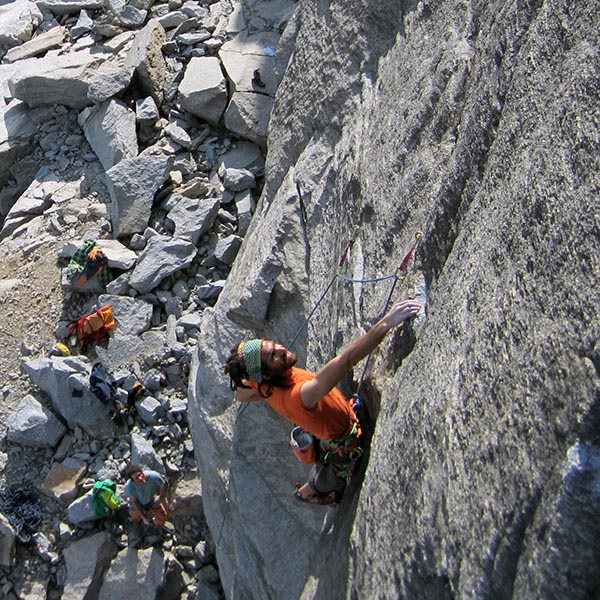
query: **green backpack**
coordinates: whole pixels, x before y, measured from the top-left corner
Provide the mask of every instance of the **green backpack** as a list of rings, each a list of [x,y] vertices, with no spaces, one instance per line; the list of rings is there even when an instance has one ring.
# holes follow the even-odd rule
[[[103,480],[95,483],[92,489],[92,504],[95,512],[98,517],[104,517],[113,516],[120,507],[122,503],[116,494],[116,484],[110,480]]]

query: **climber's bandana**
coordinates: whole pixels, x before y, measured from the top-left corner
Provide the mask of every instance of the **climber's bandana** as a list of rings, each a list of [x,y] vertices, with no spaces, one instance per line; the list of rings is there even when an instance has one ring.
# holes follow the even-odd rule
[[[248,341],[239,343],[237,351],[238,355],[244,362],[249,379],[259,382],[262,382],[261,363],[261,339],[253,339]]]

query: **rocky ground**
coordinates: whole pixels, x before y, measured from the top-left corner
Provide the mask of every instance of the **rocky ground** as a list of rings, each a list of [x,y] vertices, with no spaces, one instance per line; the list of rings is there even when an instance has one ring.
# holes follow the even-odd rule
[[[93,214],[60,232],[53,229],[48,217],[45,224],[55,235],[44,236],[44,243],[28,252],[5,255],[0,265],[0,317],[7,326],[2,328],[2,343],[0,347],[0,379],[3,383],[0,410],[2,429],[0,448],[0,489],[3,493],[42,488],[44,480],[57,459],[55,449],[27,447],[9,442],[6,437],[6,423],[27,393],[45,401],[45,397],[20,367],[22,360],[50,355],[57,341],[57,324],[61,317],[75,318],[89,299],[90,294],[78,294],[63,290],[60,284],[61,267],[65,266],[67,260],[58,258],[58,251],[71,239],[80,237],[94,227],[96,218]],[[43,493],[35,493],[42,506],[42,519],[37,529],[51,544],[46,548],[36,549],[32,539],[17,541],[14,566],[0,571],[0,595],[4,598],[60,598],[65,580],[65,565],[62,554],[72,541],[98,531],[109,531],[114,540],[124,548],[129,543],[128,526],[123,514],[115,521],[100,522],[93,527],[79,530],[65,523],[65,504]],[[187,559],[201,543],[206,574],[218,588],[218,576],[210,544],[210,535],[199,512],[196,518],[186,519],[186,523],[178,523],[174,536],[144,540],[167,550],[187,554],[181,548],[188,548]],[[130,422],[121,427],[119,437],[114,439],[115,446],[106,450],[82,431],[78,431],[70,453],[84,452],[99,458],[104,450],[106,458],[115,458],[122,469],[129,454],[130,431],[139,432],[145,425],[136,418],[130,418]],[[171,485],[196,469],[192,454],[188,453],[184,468],[169,473]],[[167,395],[185,398],[186,389],[165,389]],[[81,482],[80,491],[88,489],[95,479],[89,476]],[[188,584],[192,583],[197,561],[192,560]],[[97,358],[94,347],[85,352],[93,361]],[[184,437],[189,441],[189,433],[184,426]],[[119,451],[119,442],[127,449]],[[196,589],[192,584],[190,593]],[[115,477],[120,484],[124,481]]]
[[[222,594],[212,541],[202,513],[201,489],[185,412],[188,367],[199,333],[192,317],[214,303],[245,232],[262,184],[262,156],[268,111],[276,85],[272,72],[273,50],[282,26],[293,10],[293,2],[279,1],[265,10],[259,2],[197,2],[100,7],[92,4],[41,3],[40,10],[21,0],[26,12],[0,26],[0,86],[9,105],[0,108],[5,129],[0,145],[0,390],[0,500],[5,508],[14,491],[33,492],[42,511],[34,532],[8,532],[0,519],[0,539],[16,538],[16,553],[0,571],[0,597],[15,600],[98,597],[100,583],[85,572],[88,590],[77,589],[75,570],[89,554],[106,555],[88,568],[93,572],[110,570],[103,594],[118,594],[118,569],[128,560],[120,550],[135,549],[138,562],[151,568],[152,548],[163,550],[155,572],[172,598],[219,598]],[[90,364],[100,359],[144,382],[155,413],[117,414],[111,437],[99,439],[61,413],[66,432],[59,445],[14,443],[15,414],[28,394],[41,410],[55,411],[58,400],[23,372],[24,361],[55,360],[56,342],[63,342]],[[115,520],[74,523],[69,502],[82,499],[95,480],[110,478],[123,485],[122,468],[144,454],[164,468],[171,487],[173,531],[135,539],[122,512]],[[62,47],[54,59],[58,62],[80,56],[95,42],[114,43],[116,65],[120,47],[131,58],[133,34],[152,17],[161,19],[160,35],[143,50],[143,63],[158,47],[166,60],[150,76],[154,88],[142,99],[138,81],[115,91],[111,77],[90,83],[90,69],[82,73],[95,107],[84,119],[69,69],[60,70],[61,97],[49,102],[55,83],[28,75],[29,70],[44,72],[49,68],[35,62],[51,48]],[[123,235],[123,251],[134,253],[140,272],[135,276],[107,251],[108,260],[116,263],[115,280],[105,289],[65,285],[63,272],[73,251],[64,248],[84,238],[113,239],[118,228]],[[244,36],[267,30],[267,36],[247,58],[239,45],[218,56],[232,79],[218,81],[219,107],[190,96],[200,80],[183,80],[183,73],[191,58],[212,57],[241,31]],[[83,350],[66,330],[66,323],[97,306],[101,293],[112,295],[122,338],[109,337]],[[138,195],[132,202],[141,206],[157,192],[152,210],[143,211],[141,222],[132,222],[125,209],[111,212],[111,203],[122,209],[131,172]],[[178,243],[183,232],[186,257],[167,266],[167,275],[150,271],[169,261],[168,250],[158,250],[142,263],[144,249],[160,238],[166,247]],[[138,342],[147,331],[160,341],[137,353],[130,348],[124,321],[143,315],[144,325],[130,336]],[[71,486],[67,495],[47,481],[57,468],[73,458],[85,468],[59,482]],[[202,217],[202,228],[184,218],[206,199],[211,213]],[[258,105],[254,129],[237,116]],[[238,96],[228,117],[219,117],[227,104],[227,90]],[[153,597],[157,589],[144,590],[140,573],[138,597]],[[70,396],[72,389],[64,380],[57,394]],[[164,162],[164,174],[152,168],[158,155]],[[150,118],[145,112],[150,96],[154,100]],[[31,22],[19,31],[22,15]],[[221,156],[235,154],[230,166]],[[264,81],[255,72],[259,59]],[[104,122],[97,116],[112,111]],[[108,186],[104,171],[111,172]]]

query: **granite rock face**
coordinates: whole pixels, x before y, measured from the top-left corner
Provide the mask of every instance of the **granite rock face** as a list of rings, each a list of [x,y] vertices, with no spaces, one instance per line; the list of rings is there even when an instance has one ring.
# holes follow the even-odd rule
[[[205,515],[213,531],[222,531],[217,550],[223,587],[231,598],[588,598],[600,592],[598,538],[600,521],[598,447],[599,333],[599,104],[598,5],[592,2],[400,2],[393,0],[307,0],[283,37],[294,48],[271,111],[265,187],[253,222],[217,305],[205,314],[189,395],[192,426],[203,479]],[[250,405],[238,414],[225,378],[215,377],[234,342],[257,335],[288,342],[334,276],[350,235],[354,241],[342,271],[357,280],[394,272],[418,230],[424,233],[407,278],[399,283],[393,297],[427,296],[426,319],[389,337],[374,355],[368,370],[368,403],[377,418],[368,459],[335,513],[295,505],[291,493],[293,481],[306,475],[286,450],[289,426],[262,405]],[[315,369],[364,331],[381,314],[392,284],[338,284],[329,293],[294,346],[302,364]],[[342,386],[350,394],[356,387],[349,378]],[[284,546],[286,561],[273,559]]]

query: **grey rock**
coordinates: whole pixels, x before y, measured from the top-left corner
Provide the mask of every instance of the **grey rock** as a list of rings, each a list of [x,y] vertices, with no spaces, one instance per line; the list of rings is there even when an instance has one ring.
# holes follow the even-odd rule
[[[90,103],[88,99],[89,83],[94,71],[107,57],[103,55],[81,52],[71,55],[61,56],[52,60],[48,57],[21,62],[35,61],[12,77],[9,82],[9,88],[12,96],[24,101],[31,107],[57,104],[80,110]],[[33,65],[37,65],[37,69],[33,70]]]
[[[110,100],[104,103],[84,111],[79,118],[79,122],[90,145],[97,155],[105,170],[108,170],[123,159],[137,156],[138,150],[135,113],[128,108],[125,104],[117,100]]]
[[[133,66],[120,66],[116,65],[112,62],[108,61],[100,66],[89,79],[87,96],[90,103],[99,104],[111,99],[112,97],[120,94],[126,90],[131,82],[134,71]]]
[[[111,280],[106,286],[106,293],[113,295],[125,295],[129,289],[129,281],[130,273],[124,273],[119,276]]]
[[[159,112],[154,100],[150,95],[146,98],[136,100],[136,120],[141,123],[155,123],[159,117]]]
[[[47,10],[52,13],[58,15],[64,15],[78,13],[82,10],[89,10],[91,11],[103,8],[104,4],[104,0],[41,0],[37,3],[40,8]]]
[[[156,424],[163,413],[164,415],[164,410],[160,402],[151,396],[147,396],[137,402],[136,403],[136,409],[139,416],[145,424],[152,425]]]
[[[135,250],[143,250],[145,247],[147,242],[146,238],[136,232],[131,238],[129,245],[130,249]]]
[[[35,133],[36,129],[35,125],[29,116],[29,112],[26,104],[18,100],[12,100],[8,105],[0,108],[0,177],[7,175],[15,160],[29,152],[31,142]]]
[[[157,19],[166,31],[177,27],[190,18],[184,12],[180,11],[171,11],[164,14],[156,16]]]
[[[230,235],[230,236],[220,239],[217,244],[214,253],[215,258],[221,262],[229,266],[233,263],[242,243],[242,238],[236,235]]]
[[[220,596],[219,591],[214,584],[212,584],[207,581],[198,581],[198,589],[197,593],[196,600],[219,600]]]
[[[134,5],[129,3],[124,0],[106,0],[108,9],[115,16],[117,24],[131,28],[143,26],[147,15],[147,10],[138,8]]]
[[[220,204],[218,198],[206,198],[202,199],[190,198],[183,196],[175,206],[175,207],[168,212],[168,218],[175,224],[175,236],[186,236],[190,238],[195,246],[198,242],[200,237],[209,231],[213,224],[219,209]]]
[[[14,413],[9,416],[6,423],[8,429],[7,439],[14,443],[25,446],[44,448],[52,448],[56,446],[66,431],[65,427],[53,413],[47,409],[36,399],[31,395],[26,395],[22,400]]]
[[[15,563],[16,533],[7,518],[0,512],[0,566],[5,567],[12,568]]]
[[[70,31],[70,35],[72,39],[76,39],[87,33],[91,31],[93,26],[94,22],[86,9],[82,9],[79,14],[77,22],[73,26]]]
[[[245,190],[236,194],[235,199],[238,220],[237,224],[238,228],[238,234],[243,237],[247,233],[255,208],[255,203],[251,193],[249,190]]]
[[[213,302],[219,297],[225,286],[225,280],[219,280],[214,282],[207,284],[199,286],[197,290],[197,295],[198,299],[204,302]]]
[[[177,321],[177,326],[182,326],[186,328],[200,328],[202,318],[199,313],[188,313],[181,316]]]
[[[149,469],[153,470],[163,475],[165,474],[165,470],[163,462],[159,455],[154,449],[151,441],[139,434],[135,432],[131,434],[131,464],[137,464]]]
[[[60,46],[65,37],[66,31],[64,27],[57,26],[16,47],[10,48],[3,59],[8,62],[13,62],[42,54],[51,49]]]
[[[146,26],[137,33],[134,42],[127,55],[125,62],[125,67],[133,67],[138,78],[143,91],[148,95],[152,96],[159,107],[163,102],[163,85],[166,74],[166,65],[160,48],[165,41],[165,33],[164,29],[157,20],[153,19],[148,22]]]
[[[591,2],[553,13],[569,30],[572,43],[565,47],[562,29],[544,25],[546,17],[515,4],[486,4],[472,14],[491,26],[473,42],[465,22],[446,38],[459,5],[416,3],[411,11],[391,1],[368,4],[335,0],[324,13],[317,4],[300,11],[296,42],[271,113],[265,187],[257,213],[214,311],[205,315],[190,387],[190,422],[205,491],[223,484],[210,474],[228,467],[236,492],[234,502],[203,497],[209,524],[227,523],[217,551],[224,589],[243,589],[248,597],[327,598],[353,596],[396,598],[484,596],[586,598],[597,585],[592,536],[598,536],[597,451],[595,442],[598,377],[596,340],[598,336],[597,277],[587,258],[599,254],[594,218],[597,176],[597,94],[573,91],[598,88],[592,51],[586,41],[592,33]],[[255,405],[236,420],[229,390],[217,391],[209,379],[234,343],[248,334],[290,340],[329,283],[353,226],[359,226],[344,271],[360,277],[394,272],[419,228],[426,228],[424,239],[397,294],[400,299],[411,294],[422,270],[429,289],[426,319],[388,336],[370,361],[368,375],[380,409],[363,482],[353,482],[335,514],[303,510],[303,541],[291,540],[287,548],[305,546],[277,586],[276,567],[269,569],[271,586],[255,578],[259,565],[277,563],[269,554],[286,535],[286,514],[273,541],[268,530],[281,521],[264,499],[289,495],[282,487],[263,492],[259,480],[273,471],[286,474],[289,488],[296,476],[294,464],[265,465],[264,447],[252,457],[256,425],[263,439],[286,439],[290,428]],[[344,286],[320,304],[307,333],[294,344],[301,363],[317,369],[364,331],[383,310],[390,286],[378,284]],[[268,317],[243,330],[228,326],[227,310],[242,308],[237,283],[248,286],[269,260],[283,265],[271,289]],[[246,515],[252,496],[270,516],[269,525],[244,532],[243,515],[236,515],[236,500],[243,498]],[[347,568],[332,570],[328,558],[342,555],[348,547],[361,548]],[[455,69],[440,77],[441,64]],[[286,222],[276,222],[275,213],[285,213]],[[572,155],[579,155],[574,178]],[[356,503],[356,516],[344,509]],[[347,377],[358,381],[360,368]]]
[[[92,502],[92,494],[91,491],[72,501],[67,508],[67,519],[70,524],[76,527],[89,528],[100,518],[96,514]]]
[[[149,239],[146,247],[140,255],[129,282],[131,286],[141,293],[147,293],[157,286],[164,278],[188,266],[196,255],[197,250],[190,238],[182,237],[172,237],[157,235]]]
[[[67,546],[63,552],[67,574],[62,596],[63,600],[74,600],[88,596],[92,597],[97,596],[105,573],[119,549],[108,532],[103,531],[76,541]]]
[[[257,144],[243,140],[238,142],[232,147],[219,157],[218,168],[222,166],[226,169],[262,169],[264,165],[264,158],[262,150]]]
[[[202,505],[202,487],[200,479],[197,472],[191,472],[186,474],[178,480],[172,491],[170,507],[173,520],[192,517],[197,518],[203,518]]]
[[[190,59],[185,71],[184,77],[179,86],[178,102],[181,108],[213,124],[217,124],[226,107],[227,99],[226,81],[221,70],[219,61],[216,57],[195,57]]]
[[[37,27],[43,21],[43,16],[40,10],[36,4],[27,0],[15,0],[17,1],[5,3],[0,14],[0,44],[9,47],[17,46],[31,39],[33,33]]]
[[[116,237],[144,231],[148,224],[154,194],[167,178],[172,161],[171,157],[164,155],[142,155],[122,160],[106,172],[107,184],[112,200],[112,215],[113,233]]]
[[[112,427],[108,412],[108,408],[102,404],[89,388],[89,379],[91,368],[89,361],[84,357],[77,357],[73,356],[36,359],[22,362],[21,368],[32,380],[38,387],[50,396],[54,410],[72,427],[79,426],[91,435],[99,438],[110,437],[112,433]]]
[[[174,559],[168,562],[162,549],[152,548],[137,550],[129,548],[120,552],[112,563],[106,574],[98,599],[103,600],[110,600],[120,593],[127,586],[129,600],[145,600],[159,596],[159,590],[164,589],[166,582],[166,574],[170,573],[169,589],[173,591],[173,595],[168,597],[176,598],[180,595],[183,584],[181,576],[181,569],[168,569],[169,562],[174,563]],[[131,587],[131,581],[136,581],[137,585]]]
[[[189,287],[185,281],[180,279],[174,283],[172,290],[173,294],[179,298],[184,302],[188,300],[190,293]]]
[[[133,267],[137,259],[137,255],[123,244],[117,240],[113,239],[103,238],[96,241],[97,245],[101,248],[107,258],[108,263],[108,267],[121,270],[127,270]],[[71,258],[78,248],[83,244],[84,239],[73,240],[64,245],[58,252],[58,256],[62,258]]]
[[[112,308],[113,316],[115,320],[115,333],[118,333],[119,337],[134,336],[147,330],[150,326],[152,314],[152,304],[140,298],[133,298],[106,294],[98,296],[98,303],[101,305],[110,304]]]
[[[173,316],[177,318],[181,315],[183,302],[179,297],[173,297],[168,299],[165,303],[165,311],[168,316]]]
[[[272,98],[266,95],[244,92],[235,92],[232,97],[225,112],[224,121],[225,125],[230,131],[234,132],[242,137],[252,141],[263,147],[266,145],[269,121],[273,103]]]
[[[108,39],[103,42],[103,46],[105,49],[114,53],[117,53],[125,48],[130,45],[133,41],[135,37],[136,33],[135,31],[125,31],[118,34],[113,37]]]
[[[224,168],[223,167],[221,175],[223,180],[223,184],[226,189],[236,192],[238,192],[254,188],[256,184],[254,174],[246,169]]]
[[[231,84],[232,92],[239,92],[260,93],[260,95],[274,96],[276,90],[277,82],[274,72],[275,59],[272,54],[272,48],[278,43],[279,35],[273,32],[263,32],[252,35],[242,32],[230,41],[223,45],[219,51],[219,55]],[[260,73],[260,79],[264,87],[257,86],[253,84],[254,73],[258,69]]]
[[[184,46],[191,46],[202,43],[211,38],[211,34],[206,30],[194,31],[196,32],[183,33],[174,37],[177,43]]]
[[[188,149],[192,147],[192,141],[189,135],[183,128],[179,126],[174,123],[170,123],[165,129],[164,132],[168,137],[180,146]]]

